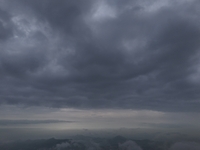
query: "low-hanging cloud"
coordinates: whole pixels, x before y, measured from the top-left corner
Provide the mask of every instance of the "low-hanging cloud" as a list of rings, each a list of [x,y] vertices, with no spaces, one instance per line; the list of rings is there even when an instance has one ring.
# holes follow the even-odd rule
[[[0,120],[0,126],[4,126],[15,125],[27,125],[31,124],[29,125],[36,124],[45,124],[60,123],[73,123],[74,121],[57,120]]]
[[[173,3],[169,0],[166,4],[164,0],[160,2],[152,1],[109,1],[87,0],[83,2],[55,0],[43,1],[37,0],[33,1],[29,0],[8,0],[0,2],[0,45],[1,49],[0,54],[0,94],[1,104],[21,104],[29,106],[68,107],[88,109],[93,108],[119,108],[144,109],[166,111],[199,111],[200,86],[199,77],[199,65],[200,31],[198,19],[200,5],[199,1],[177,1]]]
[[[70,147],[70,144],[68,142],[64,142],[66,143],[57,144],[55,150],[61,150],[66,149]]]
[[[195,142],[179,142],[175,143],[175,144],[171,146],[172,147],[168,149],[170,150],[199,150],[200,148],[200,144]]]
[[[119,149],[122,150],[143,150],[139,147],[141,146],[139,146],[133,141],[130,140],[123,143],[124,144],[119,144]]]

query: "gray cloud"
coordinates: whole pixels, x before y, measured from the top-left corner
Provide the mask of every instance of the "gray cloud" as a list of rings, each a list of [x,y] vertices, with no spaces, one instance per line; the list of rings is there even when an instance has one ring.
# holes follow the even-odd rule
[[[57,120],[0,120],[0,126],[16,125],[21,125],[36,124],[44,124],[59,123],[73,123],[74,121]]]
[[[188,149],[194,150],[198,150],[200,148],[200,144],[195,142],[178,142],[174,144],[174,146],[173,144],[171,148],[168,149],[170,150],[190,150]]]
[[[67,142],[59,144],[56,145],[56,149],[59,150],[70,147],[70,144]]]
[[[170,2],[165,4],[154,1],[147,1],[141,2],[132,0],[120,1],[93,1],[87,0],[83,2],[65,1],[60,0],[56,1],[52,0],[46,1],[17,0],[15,1],[9,0],[1,2],[0,17],[0,43],[1,47],[0,58],[0,69],[1,73],[0,88],[0,94],[1,104],[14,104],[37,105],[55,107],[92,108],[120,108],[143,109],[167,111],[199,111],[199,93],[200,87],[199,76],[200,72],[198,68],[200,64],[198,57],[200,55],[199,48],[200,32],[198,19],[199,1],[183,2]]]
[[[9,13],[2,9],[0,9],[0,40],[3,41],[7,39],[12,36],[13,29],[12,28],[12,24],[10,18],[11,17]]]
[[[122,150],[143,150],[139,147],[141,146],[139,146],[133,141],[129,140],[123,143],[124,144],[119,144],[119,149]]]

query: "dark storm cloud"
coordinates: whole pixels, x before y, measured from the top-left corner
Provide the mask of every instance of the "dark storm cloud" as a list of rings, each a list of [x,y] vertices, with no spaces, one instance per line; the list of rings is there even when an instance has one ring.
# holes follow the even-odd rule
[[[0,93],[1,103],[35,105],[40,105],[54,107],[97,108],[123,108],[144,109],[168,111],[199,111],[200,85],[200,72],[199,68],[200,62],[198,59],[200,46],[199,9],[200,5],[198,1],[184,2],[164,3],[164,1],[143,1],[143,2],[131,0],[121,1],[92,1],[88,0],[79,2],[73,1],[51,0],[45,1],[18,0],[14,1],[10,0],[1,2],[0,21],[1,41],[0,64],[1,76]]]
[[[1,42],[3,40],[5,40],[11,36],[12,36],[12,23],[10,21],[10,14],[7,12],[1,9],[0,10],[0,38]]]

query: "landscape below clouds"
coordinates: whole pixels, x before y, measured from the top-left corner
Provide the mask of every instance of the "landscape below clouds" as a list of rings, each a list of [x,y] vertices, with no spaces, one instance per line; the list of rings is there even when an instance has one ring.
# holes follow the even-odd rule
[[[199,150],[200,148],[200,143],[196,142],[184,142],[166,141],[158,140],[160,141],[150,140],[140,140],[128,139],[124,137],[120,136],[116,136],[112,138],[107,138],[93,137],[77,135],[77,136],[72,137],[75,139],[57,139],[53,138],[49,139],[31,140],[12,142],[4,143],[5,144],[0,144],[0,148],[6,150]]]

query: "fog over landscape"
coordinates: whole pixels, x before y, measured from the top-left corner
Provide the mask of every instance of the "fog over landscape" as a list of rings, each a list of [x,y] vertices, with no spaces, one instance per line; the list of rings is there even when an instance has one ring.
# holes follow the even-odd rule
[[[34,150],[95,149],[143,150],[151,149],[153,144],[155,150],[199,150],[200,134],[200,31],[200,0],[194,0],[0,0],[0,150],[2,145],[18,140],[25,144],[35,144],[39,147]],[[41,146],[40,143],[53,143],[50,147]],[[5,150],[17,149],[14,143],[12,148],[4,147]]]

